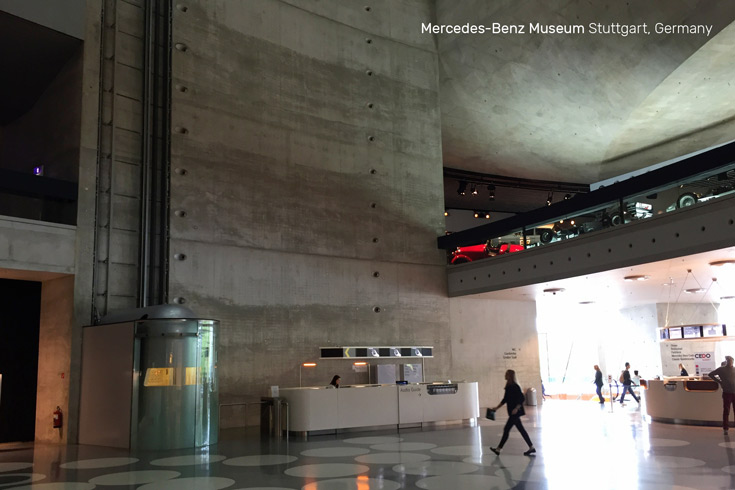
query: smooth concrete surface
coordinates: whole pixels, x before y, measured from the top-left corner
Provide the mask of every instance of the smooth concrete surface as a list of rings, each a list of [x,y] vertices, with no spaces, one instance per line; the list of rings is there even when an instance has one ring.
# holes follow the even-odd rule
[[[574,176],[573,181],[591,183],[621,174],[732,139],[735,87],[730,82],[733,67],[727,52],[735,36],[735,12],[728,1],[697,1],[675,4],[658,0],[643,5],[623,2],[602,6],[578,0],[567,2],[561,10],[557,5],[531,0],[503,2],[437,0],[435,24],[526,26],[524,34],[437,34],[440,64],[443,154],[446,166],[493,174],[559,180],[559,176]],[[651,34],[530,34],[529,23],[570,26],[589,23],[639,25],[646,22]],[[712,25],[711,34],[656,34],[655,23]]]
[[[50,272],[64,274],[74,274],[75,264],[74,258],[76,233],[74,226],[43,222],[4,216],[0,216],[0,267],[4,268],[28,271]]]
[[[219,444],[204,451],[152,451],[138,452],[80,445],[63,446],[38,444],[32,447],[0,452],[0,483],[20,488],[91,489],[93,485],[151,490],[172,489],[285,489],[294,490],[399,489],[403,488],[476,490],[521,488],[529,490],[573,489],[708,490],[735,488],[735,442],[719,428],[643,422],[640,409],[635,403],[610,411],[609,405],[601,407],[594,401],[581,402],[550,400],[541,408],[528,407],[523,422],[537,450],[536,456],[523,456],[526,446],[515,428],[499,457],[488,450],[499,442],[506,417],[502,410],[496,421],[482,420],[477,427],[449,426],[445,429],[385,431],[313,436],[308,440],[260,438],[257,429],[224,431]]]
[[[35,437],[38,442],[63,443],[68,441],[69,395],[71,352],[71,332],[73,320],[73,275],[42,282],[39,339]],[[53,429],[52,416],[57,406],[61,408],[66,420],[61,429]]]

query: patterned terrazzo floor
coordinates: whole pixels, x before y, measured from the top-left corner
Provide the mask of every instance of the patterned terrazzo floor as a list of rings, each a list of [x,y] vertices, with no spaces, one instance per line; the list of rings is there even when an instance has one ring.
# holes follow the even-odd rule
[[[438,429],[368,432],[313,436],[306,441],[293,437],[289,440],[263,439],[256,430],[223,430],[220,443],[206,451],[137,452],[89,446],[59,446],[40,444],[31,447],[5,446],[0,452],[0,489],[73,490],[101,489],[182,490],[254,489],[286,490],[360,490],[414,488],[430,490],[547,489],[735,489],[735,435],[732,441],[719,428],[668,425],[643,421],[637,404],[611,410],[594,402],[560,401],[550,400],[537,410],[530,407],[524,423],[539,452],[534,458],[521,455],[526,446],[515,429],[500,457],[488,450],[500,440],[504,419],[493,421],[481,420],[478,427],[454,426]]]

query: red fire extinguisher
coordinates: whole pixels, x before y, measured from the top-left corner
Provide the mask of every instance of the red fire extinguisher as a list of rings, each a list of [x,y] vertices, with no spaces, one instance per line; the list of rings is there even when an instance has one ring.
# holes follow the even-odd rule
[[[58,405],[53,413],[53,428],[62,428],[63,422],[63,414],[61,409]]]

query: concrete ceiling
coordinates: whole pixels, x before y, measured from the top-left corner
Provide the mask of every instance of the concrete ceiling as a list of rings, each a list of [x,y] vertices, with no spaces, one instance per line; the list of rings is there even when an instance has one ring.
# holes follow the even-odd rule
[[[531,301],[546,304],[550,303],[562,308],[578,307],[580,303],[621,308],[655,304],[697,303],[716,306],[724,302],[735,302],[735,265],[714,267],[710,263],[725,260],[735,260],[735,246],[724,249],[635,266],[511,289],[474,295],[473,298]],[[625,276],[647,275],[648,280],[636,281],[624,281]],[[559,287],[564,290],[555,294],[543,291]],[[700,288],[704,291],[698,293],[685,291]]]
[[[436,0],[437,24],[511,25],[546,24],[647,24],[650,34],[614,35],[586,34],[438,34],[443,155],[445,167],[506,176],[590,184],[732,139],[735,127],[735,8],[731,0],[712,0],[625,2],[510,0],[505,1],[467,0]],[[654,33],[655,23],[712,25],[711,35]]]

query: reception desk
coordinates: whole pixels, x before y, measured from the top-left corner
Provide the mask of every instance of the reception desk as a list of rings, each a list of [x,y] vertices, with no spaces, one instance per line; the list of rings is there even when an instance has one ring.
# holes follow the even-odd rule
[[[710,379],[675,377],[662,380],[647,380],[647,389],[642,389],[641,394],[644,398],[646,413],[652,420],[661,422],[696,425],[709,425],[720,426],[722,422],[722,392],[718,384]]]
[[[280,388],[280,397],[288,403],[289,413],[289,430],[306,434],[319,431],[336,431],[345,429],[370,428],[385,426],[413,426],[434,422],[467,421],[474,424],[479,416],[478,382],[460,382],[456,383],[444,383],[396,385],[364,385],[348,386],[337,389],[320,387]]]

